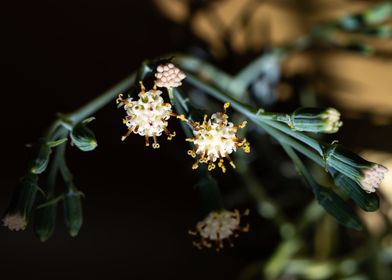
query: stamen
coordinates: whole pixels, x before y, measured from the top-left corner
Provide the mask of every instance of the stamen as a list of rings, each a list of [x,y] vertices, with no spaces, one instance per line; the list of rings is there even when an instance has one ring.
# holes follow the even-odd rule
[[[157,143],[157,139],[155,134],[153,134],[153,143],[152,147],[155,149],[157,149],[161,146]]]

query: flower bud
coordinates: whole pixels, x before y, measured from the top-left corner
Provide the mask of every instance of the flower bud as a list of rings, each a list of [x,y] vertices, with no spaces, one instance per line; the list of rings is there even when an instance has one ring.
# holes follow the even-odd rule
[[[362,189],[360,185],[355,181],[341,173],[337,172],[336,170],[330,169],[329,171],[333,177],[336,186],[340,188],[346,195],[350,196],[355,203],[362,209],[366,211],[376,211],[379,207],[379,199],[376,193],[368,193]]]
[[[38,143],[34,146],[33,151],[33,160],[30,162],[29,167],[30,172],[34,173],[35,174],[39,174],[43,173],[46,169],[48,165],[51,152],[51,149],[46,140],[46,139],[43,138],[38,141]]]
[[[38,188],[38,176],[29,172],[22,180],[17,189],[14,193],[9,207],[3,219],[3,225],[7,227],[11,230],[19,231],[20,230],[24,230],[26,227],[31,213],[32,207],[35,201]]]
[[[336,109],[332,108],[323,109],[317,108],[300,108],[293,113],[290,118],[288,124],[294,129],[300,131],[312,132],[317,133],[333,133],[337,132],[342,125],[342,121],[340,119],[340,113]]]
[[[350,178],[359,184],[360,187],[369,193],[374,192],[379,186],[384,177],[386,172],[388,172],[388,169],[382,165],[367,161],[356,154],[344,148],[343,146],[334,144],[327,147],[324,152],[324,159],[328,167],[330,167]]]
[[[94,150],[97,146],[97,141],[94,132],[85,125],[89,122],[93,120],[92,119],[88,119],[78,124],[73,128],[71,133],[70,135],[72,140],[72,144],[79,148],[82,151],[90,151]]]
[[[64,197],[64,214],[66,226],[68,230],[70,235],[73,237],[77,236],[80,229],[82,225],[83,221],[82,205],[81,200],[82,193],[77,191],[71,190],[65,194]]]
[[[36,210],[34,222],[34,229],[36,234],[39,238],[41,242],[44,242],[48,240],[52,235],[54,231],[55,227],[56,218],[57,210],[57,203],[54,203]]]

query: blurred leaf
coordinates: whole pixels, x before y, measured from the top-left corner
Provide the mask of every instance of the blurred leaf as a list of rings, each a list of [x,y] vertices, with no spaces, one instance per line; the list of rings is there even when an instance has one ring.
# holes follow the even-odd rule
[[[349,228],[357,230],[362,230],[362,224],[359,218],[355,212],[347,205],[345,201],[332,190],[324,187],[318,186],[313,186],[314,193],[316,198],[321,206],[330,214],[341,224]]]

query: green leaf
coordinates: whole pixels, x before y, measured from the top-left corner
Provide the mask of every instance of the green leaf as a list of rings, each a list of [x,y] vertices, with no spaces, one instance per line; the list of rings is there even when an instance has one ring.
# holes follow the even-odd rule
[[[307,169],[293,149],[281,141],[282,146],[295,165],[298,170],[303,176],[306,182],[311,188],[316,198],[321,206],[331,215],[335,218],[337,222],[349,228],[360,230],[362,229],[362,225],[360,220],[354,211],[347,205],[345,201],[332,190],[322,186],[317,183],[308,171]]]
[[[36,208],[37,210],[43,208],[53,205],[57,204],[60,201],[64,199],[64,195],[62,194],[58,196],[43,203],[38,205]]]
[[[55,141],[51,141],[47,142],[47,146],[51,148],[57,147],[58,146],[64,143],[68,140],[67,138],[63,138]]]
[[[362,224],[359,218],[355,212],[347,205],[345,201],[332,190],[324,187],[319,186],[317,187],[313,186],[314,193],[316,198],[321,206],[341,224],[349,228],[357,230],[362,230]]]

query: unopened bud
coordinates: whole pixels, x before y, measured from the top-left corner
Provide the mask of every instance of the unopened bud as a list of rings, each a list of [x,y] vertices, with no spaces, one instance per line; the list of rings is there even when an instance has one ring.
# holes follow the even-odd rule
[[[77,236],[82,225],[83,221],[82,205],[81,200],[82,193],[77,191],[70,190],[70,191],[65,194],[64,197],[64,207],[65,223],[69,232],[69,234],[73,237]]]
[[[33,205],[35,201],[38,188],[38,176],[29,172],[22,180],[17,189],[13,195],[10,205],[3,219],[3,225],[7,227],[11,230],[15,230],[16,231],[25,229],[28,223]]]
[[[376,191],[388,170],[387,168],[379,164],[374,163],[366,160],[354,153],[346,149],[340,145],[333,144],[327,147],[324,152],[324,159],[328,167],[330,167],[350,178],[359,184],[362,189],[369,193]]]
[[[87,123],[93,120],[92,118],[87,120],[86,120],[76,125],[72,130],[71,134],[70,134],[72,141],[72,143],[82,151],[90,151],[94,150],[97,146],[97,141],[94,132],[86,126]]]
[[[342,125],[342,121],[340,119],[340,113],[336,109],[332,108],[323,109],[317,108],[300,108],[294,112],[290,117],[289,115],[288,125],[294,129],[294,130],[318,133],[336,133]]]
[[[38,142],[33,148],[33,158],[29,165],[29,171],[35,174],[39,174],[43,173],[46,169],[48,165],[51,152],[51,149],[46,140],[47,139],[41,138]]]
[[[57,203],[54,203],[36,210],[34,221],[34,229],[36,234],[39,238],[41,242],[44,242],[48,240],[52,235],[54,231],[55,227],[56,218],[57,210]]]

